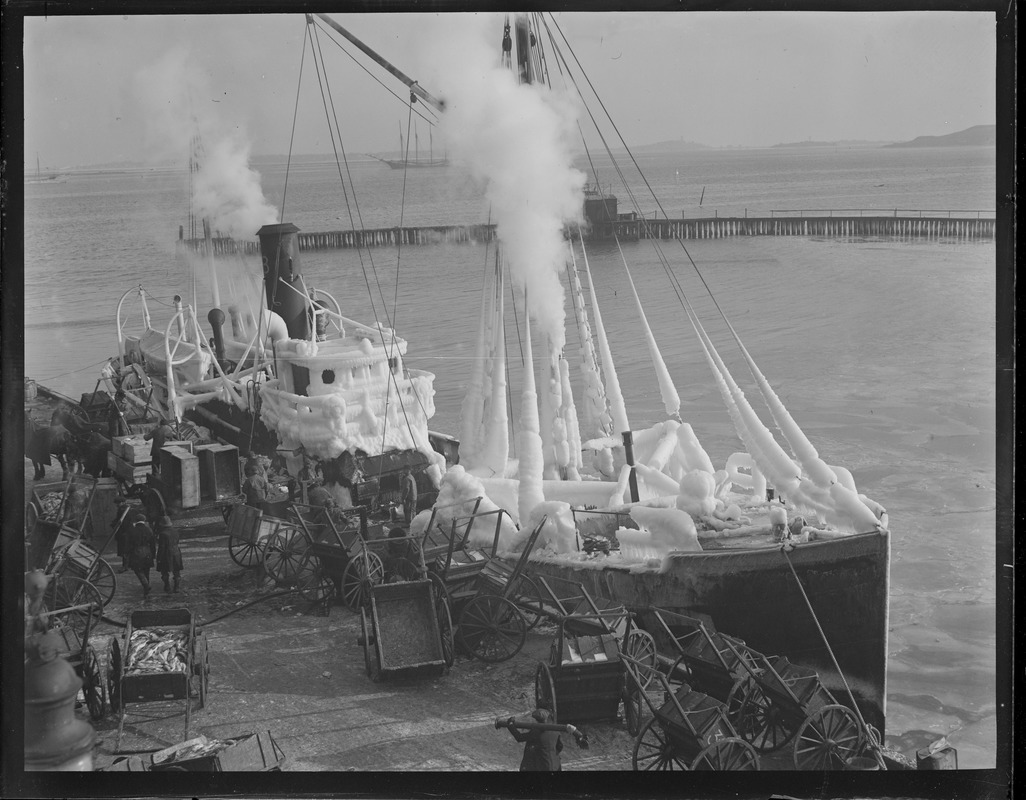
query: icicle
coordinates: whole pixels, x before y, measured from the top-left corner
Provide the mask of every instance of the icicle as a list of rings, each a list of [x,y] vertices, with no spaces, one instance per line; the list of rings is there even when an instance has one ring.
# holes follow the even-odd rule
[[[481,415],[484,364],[486,343],[485,334],[488,323],[488,281],[486,276],[482,293],[478,340],[471,372],[471,376],[461,408],[461,426],[460,451],[461,463],[469,470],[476,462],[479,447],[478,438]]]
[[[525,362],[523,388],[521,395],[519,444],[519,476],[518,515],[521,520],[528,520],[533,509],[544,500],[542,481],[543,459],[541,438],[539,434],[538,400],[535,387],[534,367],[530,331],[530,314],[526,312],[527,299],[525,293]]]
[[[611,432],[609,424],[608,406],[597,361],[596,353],[573,248],[570,251],[571,258],[567,265],[570,274],[580,342],[581,368],[585,394],[583,404],[583,428],[588,438],[609,436]]]
[[[490,413],[486,430],[482,466],[501,477],[504,473],[509,454],[508,414],[506,396],[506,361],[504,319],[504,300],[503,295],[504,277],[500,266],[497,276],[496,308],[493,345],[494,361],[491,372],[491,387],[489,407]]]
[[[581,242],[585,265],[585,270],[588,275],[590,298],[594,312],[596,332],[598,338],[603,372],[606,379],[605,389],[610,406],[614,431],[618,435],[630,430],[625,404],[620,387],[596,297],[592,277],[582,237]]]
[[[556,455],[557,437],[559,433],[556,417],[559,404],[557,375],[554,367],[550,336],[542,332],[542,343],[546,356],[542,372],[542,381],[539,394],[540,432],[543,456],[543,478],[550,480],[558,479],[557,460]]]
[[[569,364],[565,358],[560,358],[559,366],[562,388],[562,401],[561,413],[567,436],[568,460],[566,466],[566,480],[580,480],[581,439],[578,418],[570,381]]]
[[[667,415],[679,419],[680,399],[668,370],[662,357],[646,316],[632,277],[622,250],[617,239],[617,244],[647,341],[650,355],[657,378],[664,407]]]

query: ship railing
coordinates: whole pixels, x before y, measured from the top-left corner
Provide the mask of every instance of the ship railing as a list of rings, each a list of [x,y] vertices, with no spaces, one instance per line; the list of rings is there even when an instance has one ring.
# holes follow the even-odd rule
[[[981,219],[995,219],[996,212],[992,210],[954,210],[883,208],[866,208],[846,209],[779,209],[769,210],[770,218],[806,218],[841,217],[890,217],[934,219],[966,219],[970,218]],[[748,217],[748,208],[744,214]]]

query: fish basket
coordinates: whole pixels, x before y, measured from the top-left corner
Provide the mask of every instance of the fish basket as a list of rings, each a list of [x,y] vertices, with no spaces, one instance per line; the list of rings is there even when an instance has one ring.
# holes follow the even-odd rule
[[[192,641],[195,635],[192,613],[187,609],[166,609],[168,610],[135,611],[131,613],[128,627],[125,632],[125,660],[121,688],[122,703],[147,702],[188,699],[192,672]],[[175,657],[165,662],[149,662],[139,658],[140,650],[133,651],[132,634],[140,634],[175,642]]]

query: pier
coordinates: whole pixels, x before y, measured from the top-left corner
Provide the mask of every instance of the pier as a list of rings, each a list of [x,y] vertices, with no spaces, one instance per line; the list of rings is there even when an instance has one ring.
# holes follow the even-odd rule
[[[959,241],[986,241],[995,239],[995,212],[984,211],[868,210],[857,209],[830,211],[776,210],[757,215],[687,218],[645,218],[632,214],[622,215],[615,221],[593,223],[589,238],[634,241],[643,239],[686,240],[731,238],[741,236],[793,236],[850,239],[870,237],[904,239],[951,239]],[[496,225],[467,225],[406,227],[297,233],[300,251],[437,244],[484,243],[495,240]],[[260,255],[259,244],[255,241],[216,237],[209,240],[214,256],[239,255]],[[180,239],[181,244],[195,252],[207,252],[206,239]]]

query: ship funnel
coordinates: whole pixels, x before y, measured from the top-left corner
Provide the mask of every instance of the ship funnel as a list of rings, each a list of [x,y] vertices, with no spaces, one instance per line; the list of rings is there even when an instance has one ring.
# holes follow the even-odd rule
[[[222,331],[222,326],[226,318],[224,312],[219,308],[214,307],[207,313],[207,319],[212,329],[215,355],[219,363],[223,361],[225,357],[224,341]]]
[[[306,296],[302,289],[298,241],[299,228],[290,223],[264,225],[257,233],[260,240],[267,308],[284,318],[290,339],[308,339],[310,330]]]

